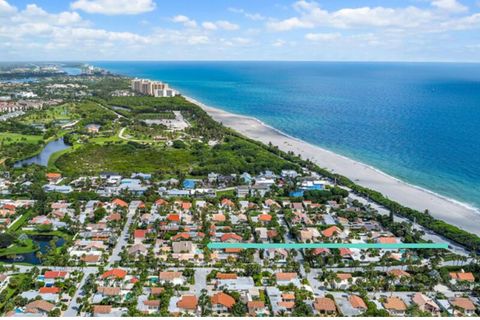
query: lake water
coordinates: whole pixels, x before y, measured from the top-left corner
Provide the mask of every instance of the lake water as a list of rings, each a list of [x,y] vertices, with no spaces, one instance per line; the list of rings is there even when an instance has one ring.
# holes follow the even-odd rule
[[[27,263],[40,266],[41,262],[36,255],[36,252],[29,252],[31,253],[20,254],[13,257],[0,257],[0,262],[9,263]],[[50,248],[50,241],[54,238],[51,236],[31,236],[30,238],[39,245],[39,251],[43,254],[47,253]],[[57,248],[58,247],[62,246],[65,242],[64,238],[59,238],[56,243]]]
[[[14,164],[15,169],[26,165],[37,164],[43,166],[47,166],[50,157],[53,153],[64,150],[70,147],[69,145],[65,144],[63,138],[60,138],[54,141],[49,142],[39,154],[30,158],[25,159],[18,161]]]

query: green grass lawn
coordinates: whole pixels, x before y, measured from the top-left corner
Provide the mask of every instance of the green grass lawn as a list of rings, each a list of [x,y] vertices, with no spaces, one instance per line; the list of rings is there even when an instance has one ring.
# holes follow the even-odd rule
[[[143,172],[151,173],[160,170],[169,171],[173,169],[187,169],[194,159],[188,150],[178,149],[171,149],[163,150],[151,147],[139,148],[124,143],[122,144],[106,145],[88,144],[72,151],[64,154],[57,159],[54,164],[58,168],[67,175],[77,176],[87,174],[96,174],[103,171],[109,170],[124,173]]]
[[[64,104],[62,105],[48,108],[39,112],[34,112],[27,115],[21,118],[21,121],[27,124],[31,124],[35,123],[38,124],[42,124],[49,123],[53,121],[65,120],[69,120],[78,118],[74,111],[74,104]]]
[[[24,225],[31,217],[32,212],[30,211],[28,211],[24,214],[23,214],[21,218],[17,220],[14,224],[11,225],[8,229],[9,232],[14,232],[16,231]]]
[[[27,135],[15,133],[6,132],[2,132],[0,135],[0,146],[7,146],[12,144],[21,142],[22,143],[37,143],[40,141],[42,141],[43,137],[39,135]]]
[[[5,256],[21,254],[32,252],[36,250],[37,248],[34,241],[30,239],[26,239],[23,243],[22,245],[14,245],[10,247],[4,249],[0,249],[0,257]]]

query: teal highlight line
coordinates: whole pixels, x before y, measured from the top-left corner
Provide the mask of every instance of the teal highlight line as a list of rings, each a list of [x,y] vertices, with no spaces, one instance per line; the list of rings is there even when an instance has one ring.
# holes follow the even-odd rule
[[[402,243],[390,244],[368,243],[230,243],[212,242],[207,245],[209,249],[225,249],[229,248],[252,249],[313,249],[318,248],[339,249],[343,248],[356,249],[448,249],[448,243]]]

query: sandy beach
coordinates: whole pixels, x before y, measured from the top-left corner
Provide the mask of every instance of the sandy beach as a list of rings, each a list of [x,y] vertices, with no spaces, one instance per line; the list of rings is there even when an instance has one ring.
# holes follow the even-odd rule
[[[266,144],[270,142],[286,152],[291,151],[297,154],[301,154],[303,158],[312,160],[320,166],[347,177],[361,185],[379,191],[389,198],[409,207],[422,211],[428,209],[433,216],[475,234],[480,234],[480,213],[475,209],[415,186],[408,184],[367,165],[342,156],[322,148],[291,137],[263,123],[257,119],[231,113],[207,106],[192,98],[185,97],[190,101],[200,106],[216,120],[248,137],[262,142]]]

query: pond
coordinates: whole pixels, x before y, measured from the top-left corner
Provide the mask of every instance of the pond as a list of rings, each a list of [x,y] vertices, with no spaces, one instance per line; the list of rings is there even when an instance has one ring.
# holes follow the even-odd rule
[[[54,141],[49,142],[39,154],[30,158],[24,159],[16,162],[14,165],[15,168],[19,168],[25,165],[37,164],[43,166],[47,166],[50,157],[53,153],[64,150],[71,147],[65,143],[62,137]]]
[[[36,255],[36,252],[31,252],[29,253],[19,254],[14,256],[0,257],[0,262],[9,263],[27,263],[40,266],[41,262]],[[44,254],[48,252],[50,248],[49,242],[53,239],[53,236],[29,236],[33,241],[38,244],[40,253]],[[65,243],[65,239],[59,238],[56,243],[56,246],[59,247]]]

